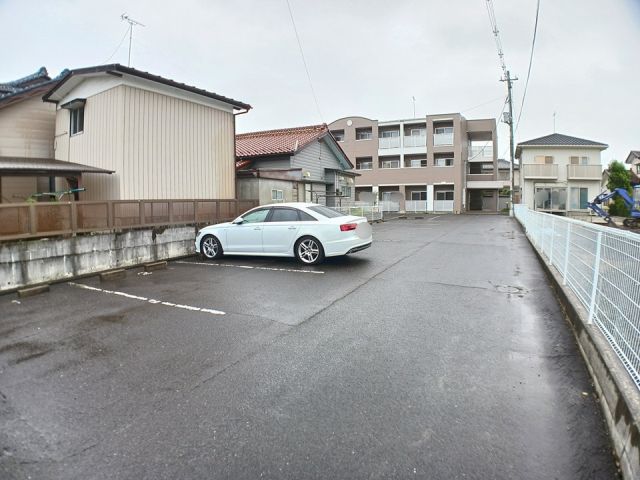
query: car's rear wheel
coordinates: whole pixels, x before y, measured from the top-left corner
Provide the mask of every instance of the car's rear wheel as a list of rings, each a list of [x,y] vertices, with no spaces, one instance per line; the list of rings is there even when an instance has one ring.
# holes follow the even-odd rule
[[[200,251],[203,256],[208,259],[216,259],[222,256],[222,247],[219,241],[215,236],[211,235],[206,235],[201,242],[201,246]]]
[[[322,262],[324,258],[324,251],[321,243],[314,237],[307,236],[301,238],[296,242],[295,249],[295,253],[297,258],[301,263],[309,265],[314,265]]]

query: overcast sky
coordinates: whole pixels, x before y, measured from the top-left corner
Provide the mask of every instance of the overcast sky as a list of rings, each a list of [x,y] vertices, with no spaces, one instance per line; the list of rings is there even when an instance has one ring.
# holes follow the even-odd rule
[[[460,111],[467,118],[496,118],[501,111],[506,91],[484,0],[384,0],[290,0],[321,112],[315,106],[285,0],[157,0],[135,1],[113,0],[0,0],[0,44],[4,45],[0,82],[18,78],[45,66],[53,76],[65,68],[76,68],[108,63],[127,63],[127,26],[119,17],[124,11],[147,26],[134,29],[132,66],[252,104],[253,110],[238,118],[238,132],[315,124],[355,114],[383,121],[413,117],[412,95],[416,98],[416,116]],[[624,160],[630,149],[640,149],[640,0],[541,0],[538,34],[530,82],[516,141],[522,141],[553,133],[553,112],[556,116],[556,131],[610,144],[603,154],[603,164],[613,158]],[[527,72],[537,0],[493,0],[507,66],[519,79],[514,85],[515,110],[518,114]],[[508,157],[508,129],[501,123],[499,128],[500,156]]]

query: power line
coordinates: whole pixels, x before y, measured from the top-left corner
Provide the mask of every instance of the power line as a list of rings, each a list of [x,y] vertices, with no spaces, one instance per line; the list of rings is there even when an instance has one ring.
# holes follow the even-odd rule
[[[286,0],[287,5],[290,16],[295,34],[304,66],[309,83],[311,91],[313,95],[315,103],[320,119],[324,124],[324,120],[320,109],[319,104],[313,85],[308,67],[306,61],[301,43],[297,29],[292,11],[289,1],[290,0]]]
[[[106,60],[101,63],[101,65],[107,64],[114,56],[119,50],[121,47],[123,43],[129,32],[129,28],[128,27],[125,31],[123,36],[121,40],[116,48],[113,52]]]
[[[515,128],[517,132],[524,105],[529,81],[532,67],[532,63],[537,33],[538,19],[539,18],[540,0],[537,0],[536,12],[534,30],[530,54],[528,70],[524,88],[522,100]]]
[[[503,50],[496,19],[495,14],[491,0],[486,0],[486,6],[497,49],[498,55],[503,73],[506,76],[507,69],[504,60],[504,55]]]

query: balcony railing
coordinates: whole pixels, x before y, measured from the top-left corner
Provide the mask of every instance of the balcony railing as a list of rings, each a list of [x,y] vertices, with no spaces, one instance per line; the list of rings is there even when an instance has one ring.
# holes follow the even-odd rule
[[[401,137],[398,136],[394,137],[380,137],[379,140],[379,148],[382,149],[395,148],[399,148],[400,146],[400,138]]]
[[[434,133],[433,137],[434,139],[434,146],[449,145],[453,145],[453,141],[454,137],[453,133]]]
[[[405,135],[404,138],[404,147],[422,147],[426,146],[426,135],[413,135],[409,136]]]
[[[567,178],[570,180],[600,180],[602,176],[602,169],[601,165],[578,165],[569,164],[567,167]]]
[[[524,179],[558,179],[558,164],[522,164]]]
[[[427,212],[427,200],[407,200],[405,203],[405,212]]]
[[[435,200],[434,203],[434,211],[439,212],[449,212],[454,210],[454,201],[452,200]]]
[[[469,146],[468,159],[471,160],[475,160],[479,161],[481,159],[493,159],[493,145],[488,145],[484,146],[480,145],[480,146]]]

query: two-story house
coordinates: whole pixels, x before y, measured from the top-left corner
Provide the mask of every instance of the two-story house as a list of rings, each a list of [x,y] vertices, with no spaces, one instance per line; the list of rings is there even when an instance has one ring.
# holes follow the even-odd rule
[[[54,137],[56,110],[54,105],[42,102],[42,95],[52,88],[60,79],[49,77],[47,69],[43,67],[34,73],[12,81],[0,83],[0,203],[22,203],[33,197],[42,200],[51,200],[49,196],[37,197],[47,192],[53,192],[57,190],[66,190],[77,185],[84,174],[109,174],[109,171],[85,165],[59,161],[54,159]]]
[[[301,127],[245,133],[236,136],[236,145],[238,189],[238,197],[242,199],[259,199],[260,204],[297,201],[315,202],[331,206],[352,204],[354,199],[354,178],[358,175],[352,171],[353,165],[334,137],[330,134],[327,124]]]
[[[499,207],[499,192],[510,184],[498,167],[496,152],[497,140],[495,119],[468,120],[458,113],[392,121],[379,121],[357,116],[347,117],[331,122],[329,128],[361,175],[356,178],[356,194],[359,201],[378,202],[383,211],[461,212],[473,210],[497,211]]]
[[[565,215],[575,212],[584,212],[588,210],[587,203],[600,193],[602,173],[601,152],[609,146],[603,143],[561,134],[556,133],[519,143],[516,149],[516,157],[520,162],[521,189],[522,193],[521,203],[525,204],[531,209]]]
[[[42,100],[55,104],[54,150],[56,159],[79,163],[112,171],[112,175],[95,175],[84,179],[83,186],[88,190],[80,196],[82,200],[175,199],[235,199],[235,112],[245,112],[252,107],[245,103],[153,74],[117,64],[111,64],[68,71],[44,96]]]

